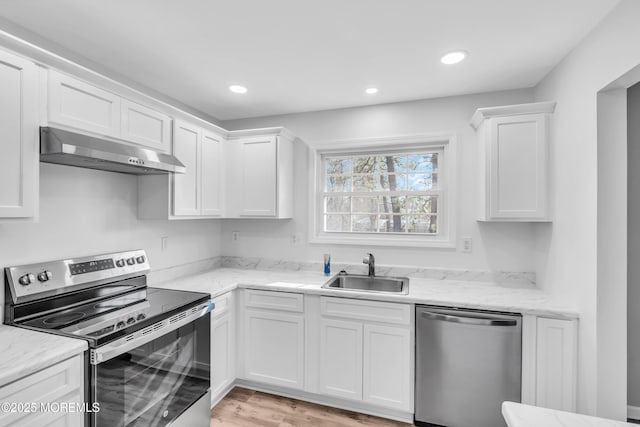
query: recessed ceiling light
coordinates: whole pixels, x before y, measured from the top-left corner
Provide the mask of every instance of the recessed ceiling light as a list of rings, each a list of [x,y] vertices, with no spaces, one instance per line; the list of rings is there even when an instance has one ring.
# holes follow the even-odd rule
[[[453,51],[455,52],[450,52],[441,57],[441,62],[444,64],[449,65],[456,64],[462,61],[467,57],[467,53],[464,51]]]
[[[374,87],[370,87],[365,90],[365,92],[368,94],[376,94],[378,91],[378,89]]]
[[[229,90],[235,93],[239,94],[243,94],[247,92],[247,88],[243,86],[239,85],[231,85],[230,87],[229,85]]]

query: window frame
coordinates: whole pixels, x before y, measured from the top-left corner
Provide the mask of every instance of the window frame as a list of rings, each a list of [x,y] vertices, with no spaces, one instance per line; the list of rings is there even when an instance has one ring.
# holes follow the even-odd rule
[[[455,234],[456,216],[456,134],[438,134],[436,135],[412,135],[332,141],[313,145],[310,150],[309,169],[309,242],[319,244],[335,244],[381,246],[429,247],[455,248],[456,238]],[[438,204],[438,234],[386,233],[340,232],[327,232],[323,231],[324,221],[323,201],[325,172],[323,160],[325,156],[362,155],[375,155],[403,151],[421,150],[442,149],[442,157],[439,161],[439,188],[440,194]]]

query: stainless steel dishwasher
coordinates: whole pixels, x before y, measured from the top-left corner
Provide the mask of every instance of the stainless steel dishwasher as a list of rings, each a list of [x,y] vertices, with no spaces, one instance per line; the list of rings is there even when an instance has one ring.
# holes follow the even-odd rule
[[[507,426],[501,414],[501,403],[506,400],[521,402],[521,365],[522,315],[416,305],[416,357],[415,424],[419,426],[474,427],[497,427]]]

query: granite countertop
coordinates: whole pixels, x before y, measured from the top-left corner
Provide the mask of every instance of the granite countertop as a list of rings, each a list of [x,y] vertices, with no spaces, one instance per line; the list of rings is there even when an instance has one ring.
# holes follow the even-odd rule
[[[0,387],[83,352],[88,348],[86,341],[78,339],[69,338],[47,333],[37,332],[22,328],[5,325],[0,325]]]
[[[543,408],[511,402],[504,402],[502,405],[502,413],[509,427],[538,427],[542,426],[547,427],[628,427],[638,425],[635,424],[579,414]]]
[[[550,296],[534,286],[526,285],[510,286],[491,283],[454,280],[443,280],[420,278],[410,278],[409,295],[401,295],[325,289],[320,288],[329,279],[320,272],[306,271],[267,271],[251,269],[221,268],[158,283],[150,283],[150,286],[181,289],[211,293],[213,297],[223,294],[236,288],[247,288],[273,290],[394,302],[429,304],[503,311],[571,319],[579,317],[577,308],[560,304],[552,300]]]

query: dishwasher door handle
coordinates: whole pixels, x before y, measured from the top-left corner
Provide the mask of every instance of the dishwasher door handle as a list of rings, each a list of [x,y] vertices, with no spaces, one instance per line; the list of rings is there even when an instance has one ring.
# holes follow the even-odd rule
[[[483,317],[474,317],[458,316],[424,311],[420,313],[422,317],[435,320],[450,322],[465,324],[485,326],[515,326],[519,323],[516,320],[502,319]]]

